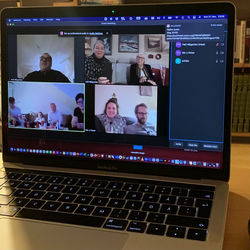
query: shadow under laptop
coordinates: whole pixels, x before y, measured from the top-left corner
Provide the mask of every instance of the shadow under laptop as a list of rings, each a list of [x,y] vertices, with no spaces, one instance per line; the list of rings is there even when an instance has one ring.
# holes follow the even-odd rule
[[[248,234],[248,221],[250,218],[250,197],[245,197],[232,192],[230,192],[229,195],[229,199],[227,217],[225,233],[223,249],[236,249],[249,250],[250,248],[250,238]],[[232,229],[233,227],[233,230],[229,230]]]

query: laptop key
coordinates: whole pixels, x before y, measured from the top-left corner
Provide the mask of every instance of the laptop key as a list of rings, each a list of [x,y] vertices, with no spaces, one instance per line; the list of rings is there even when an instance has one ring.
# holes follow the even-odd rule
[[[179,188],[173,188],[171,194],[171,195],[180,196],[187,196],[188,190],[187,189]]]
[[[25,207],[30,208],[34,208],[38,209],[38,208],[42,207],[45,202],[46,201],[38,200],[30,200],[25,206]]]
[[[164,195],[163,194],[160,200],[160,203],[175,204],[176,200],[176,196]]]
[[[92,197],[90,196],[78,196],[76,200],[75,199],[74,203],[83,204],[89,204],[92,199]]]
[[[34,187],[34,183],[30,182],[21,182],[18,186],[17,188],[22,189],[31,189],[32,187],[33,185]]]
[[[165,223],[169,225],[174,225],[178,226],[191,227],[201,229],[207,229],[208,227],[208,219],[198,218],[196,218],[184,216],[168,215]]]
[[[19,207],[13,206],[0,205],[0,215],[7,216],[14,216],[20,209]]]
[[[104,206],[107,204],[108,200],[108,198],[98,197],[96,197],[92,200],[91,205]]]
[[[13,179],[17,180],[23,175],[19,173],[9,172],[11,173],[7,173],[7,178],[9,179]]]
[[[196,202],[196,206],[198,207],[198,211],[197,216],[200,217],[208,218],[210,217],[212,202],[211,200],[205,200],[197,199]]]
[[[70,202],[74,201],[77,196],[78,195],[66,194],[62,194],[60,198],[59,197],[59,201],[64,202]]]
[[[46,202],[46,203],[41,209],[54,211],[58,209],[57,208],[63,203],[53,201],[50,201]]]
[[[195,216],[196,210],[196,208],[192,207],[180,207],[178,215],[179,213],[179,215],[188,216]]]
[[[46,182],[53,184],[59,184],[65,179],[63,177],[59,177],[53,176]]]
[[[139,186],[139,184],[133,183],[126,183],[123,188],[123,190],[128,191],[137,191],[137,190]]]
[[[85,205],[81,205],[76,209],[75,213],[78,214],[84,214],[88,215],[93,211],[94,207],[94,206]]]
[[[63,212],[71,213],[77,208],[77,204],[67,203],[63,203],[60,207],[58,211]]]
[[[177,202],[178,205],[189,206],[193,206],[194,200],[193,198],[183,197],[179,197],[178,201]]]
[[[16,198],[9,204],[12,206],[17,206],[22,207],[26,205],[29,201],[31,199],[23,198]]]
[[[60,195],[60,193],[57,193],[49,192],[45,194],[43,198],[44,200],[48,200],[53,201],[57,200]]]
[[[189,195],[189,197],[192,197],[206,199],[213,199],[214,193],[210,191],[198,190],[190,190]]]
[[[157,186],[155,192],[155,193],[160,194],[170,194],[171,188],[169,187],[161,186]]]
[[[69,185],[71,186],[66,186],[62,191],[62,193],[76,194],[79,189],[79,187],[77,186],[73,186]]]
[[[111,208],[103,207],[96,207],[96,209],[94,210],[92,214],[97,216],[101,216],[106,217],[110,214],[111,210]]]
[[[30,194],[26,197],[30,198],[39,199],[42,197],[44,197],[42,196],[46,193],[43,191],[34,191],[30,192]]]
[[[49,187],[49,184],[43,183],[39,183],[35,184],[32,188],[33,190],[37,190],[44,191]]]
[[[127,229],[127,231],[140,233],[144,233],[145,230],[147,225],[146,223],[137,221],[131,221]]]
[[[47,191],[56,192],[60,192],[64,187],[64,185],[53,184],[51,185],[50,186],[47,190]]]
[[[204,241],[206,240],[207,232],[206,230],[194,229],[190,228],[188,232],[187,237],[188,239],[197,240]]]
[[[80,179],[76,185],[79,186],[85,187],[89,187],[93,182],[93,180],[87,179]]]
[[[4,186],[6,186],[14,188],[18,186],[21,182],[22,181],[12,180],[11,179],[4,183]]]
[[[184,238],[185,236],[186,228],[184,227],[170,226],[169,225],[168,230],[166,235],[170,237],[180,238]]]
[[[108,189],[115,190],[113,189],[117,190],[120,190],[124,184],[125,183],[119,182],[110,182],[108,186],[107,187]]]
[[[100,188],[104,188],[108,185],[108,181],[105,181],[98,180],[94,181],[94,183],[92,185],[92,187]]]
[[[136,210],[140,210],[141,206],[142,206],[142,202],[140,201],[134,201],[131,200],[127,201],[127,202],[125,206],[125,208],[130,209]]]
[[[128,221],[124,220],[116,219],[110,218],[112,219],[107,219],[103,227],[108,229],[121,230],[125,230],[126,227],[128,223]]]
[[[148,222],[159,223],[163,223],[165,218],[165,214],[157,213],[149,213],[149,214],[146,220]]]
[[[145,193],[142,199],[143,201],[156,202],[159,200],[159,195],[157,194],[153,194],[149,193],[151,194],[146,193],[146,195]]]
[[[49,176],[43,175],[39,175],[35,178],[34,179],[33,181],[36,182],[45,182],[51,177]]]
[[[107,197],[109,195],[110,191],[111,190],[105,189],[96,189],[94,193],[93,194],[94,196]]]
[[[90,195],[94,192],[94,188],[83,187],[79,189],[81,190],[78,191],[78,194],[86,195]]]
[[[30,192],[30,190],[24,189],[18,189],[20,190],[16,190],[13,194],[13,196],[18,197],[26,197]],[[1,193],[1,189],[0,191]]]
[[[125,209],[113,209],[113,210],[110,216],[111,217],[113,218],[126,219],[127,216],[129,212],[129,210]]]
[[[146,233],[149,234],[160,235],[164,235],[166,230],[166,226],[161,224],[153,224],[153,223],[149,225],[147,230]]]
[[[148,193],[152,193],[154,191],[155,187],[154,185],[147,185],[141,184],[141,185],[138,191]]]
[[[178,209],[178,206],[174,205],[168,205],[164,204],[166,205],[162,205],[160,211],[162,213],[172,214],[176,214]]]
[[[29,174],[23,174],[21,178],[19,178],[19,180],[28,181],[32,181],[36,176],[37,175]]]
[[[126,194],[126,191],[116,190],[114,190],[110,193],[109,197],[112,198],[123,199]]]
[[[63,184],[68,185],[72,185],[76,184],[79,180],[78,178],[74,178],[68,177],[67,179],[66,177],[62,183]]]
[[[121,208],[124,206],[125,202],[125,200],[117,199],[111,199],[107,205],[108,207]]]
[[[33,209],[23,208],[16,215],[16,217],[20,217],[24,218],[41,220],[54,222],[58,222],[70,224],[80,225],[94,227],[100,227],[104,224],[105,218],[101,217],[90,216],[81,214],[81,215],[76,214],[64,213],[56,211],[56,212],[52,211],[48,211],[42,210]]]
[[[142,208],[143,211],[156,212],[158,211],[160,204],[156,203],[145,202],[143,207]]]
[[[142,211],[131,211],[128,218],[129,220],[144,221],[146,217],[147,213]]]
[[[131,200],[141,200],[142,196],[142,193],[140,192],[128,192],[127,197],[126,195],[126,199]]]

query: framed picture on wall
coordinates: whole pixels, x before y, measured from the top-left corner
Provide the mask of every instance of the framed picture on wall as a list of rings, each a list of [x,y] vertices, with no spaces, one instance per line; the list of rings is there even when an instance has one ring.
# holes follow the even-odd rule
[[[138,53],[139,51],[139,37],[138,35],[130,34],[125,34],[123,35],[119,35],[119,41],[118,48],[119,52],[130,53]]]
[[[161,52],[162,50],[162,36],[146,35],[145,36],[145,41],[144,39],[145,45],[145,51],[148,52]]]

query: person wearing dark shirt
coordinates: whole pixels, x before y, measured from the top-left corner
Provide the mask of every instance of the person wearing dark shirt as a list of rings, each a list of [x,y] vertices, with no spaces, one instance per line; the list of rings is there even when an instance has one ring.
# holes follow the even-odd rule
[[[30,81],[49,82],[70,82],[68,78],[62,73],[59,71],[51,69],[52,65],[52,57],[47,53],[43,53],[41,57],[40,58],[40,70],[29,73],[28,75],[24,77],[23,81]]]
[[[151,66],[147,64],[145,64],[145,57],[143,54],[139,54],[136,58],[136,64],[132,64],[130,68],[130,80],[129,84],[140,85],[156,85],[155,81],[154,80],[154,75],[153,77]]]
[[[77,106],[79,106],[74,109],[74,111],[73,117],[71,123],[73,129],[82,130],[84,129],[84,95],[82,93],[78,93],[75,98]]]
[[[85,59],[85,82],[105,84],[111,84],[112,82],[112,63],[104,56],[105,54],[105,49],[103,41],[99,40],[97,40],[93,48],[93,54]]]

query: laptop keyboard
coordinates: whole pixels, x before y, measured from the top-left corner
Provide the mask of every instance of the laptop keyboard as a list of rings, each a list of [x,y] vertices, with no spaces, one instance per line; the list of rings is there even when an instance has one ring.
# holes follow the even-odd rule
[[[213,186],[196,185],[172,182],[150,181],[146,180],[108,177],[87,175],[78,175],[49,172],[33,171],[26,172],[22,170],[10,169],[6,169],[6,172],[0,172],[0,215],[26,218],[31,219],[73,224],[122,231],[127,231],[135,233],[142,233],[179,238],[186,238],[192,240],[206,241],[209,223],[209,219],[215,190]]]

